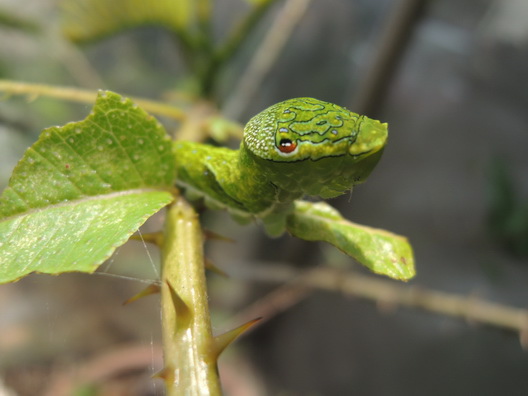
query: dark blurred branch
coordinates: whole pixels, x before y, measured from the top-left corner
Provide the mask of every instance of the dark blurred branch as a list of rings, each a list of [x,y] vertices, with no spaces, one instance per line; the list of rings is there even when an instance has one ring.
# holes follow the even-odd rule
[[[262,18],[271,5],[278,0],[264,0],[257,3],[249,13],[233,31],[224,44],[219,49],[217,56],[219,62],[222,62],[228,59],[231,59],[235,52],[239,50],[241,45],[247,37],[255,28],[257,24]]]
[[[320,267],[304,273],[293,268],[265,266],[248,268],[243,272],[237,270],[237,274],[245,280],[263,282],[288,282],[257,302],[236,318],[236,323],[243,323],[250,318],[264,316],[264,321],[298,303],[314,289],[325,290],[363,298],[375,301],[381,307],[385,309],[394,309],[399,306],[403,306],[422,309],[426,311],[464,319],[472,323],[482,324],[502,328],[519,333],[522,346],[528,347],[528,310],[516,308],[488,301],[471,296],[465,296],[430,290],[417,286],[411,286],[380,278],[362,275],[355,272],[346,272],[328,267]]]
[[[250,63],[236,85],[234,92],[230,96],[230,98],[225,110],[225,115],[232,119],[238,119],[245,107],[253,98],[257,90],[261,88],[265,77],[276,61],[295,28],[302,19],[308,7],[311,0],[288,0],[270,28],[268,29],[267,34],[251,60]]]
[[[66,396],[76,394],[81,386],[85,386],[103,383],[113,378],[127,373],[140,371],[157,370],[162,366],[162,353],[161,348],[157,345],[129,345],[105,349],[103,353],[87,359],[80,363],[76,363],[74,371],[68,364],[63,367],[56,367],[49,380],[49,384],[46,389],[41,394],[45,396]]]
[[[212,17],[212,7],[211,0],[199,0],[196,2],[198,22],[200,29],[208,38],[212,37],[211,31],[212,27],[211,25]]]
[[[250,34],[251,34],[272,4],[278,0],[264,0],[255,4],[242,21],[236,26],[223,44],[213,53],[203,71],[199,73],[201,95],[206,98],[210,98],[214,91],[215,85],[219,79],[218,75],[223,66],[230,60],[231,60]]]
[[[287,311],[310,295],[315,287],[304,284],[306,283],[297,278],[278,287],[253,303],[234,317],[230,318],[230,324],[225,328],[230,328],[239,323],[245,323],[249,321],[248,318],[262,318],[253,328],[248,331],[251,331],[259,326],[272,319],[281,313]],[[254,280],[263,281],[259,279],[252,279],[248,278],[249,281]],[[267,282],[270,280],[262,280]]]
[[[389,16],[384,29],[380,36],[379,41],[371,62],[352,101],[351,110],[375,118],[399,63],[411,39],[413,30],[419,21],[428,0],[398,0]]]

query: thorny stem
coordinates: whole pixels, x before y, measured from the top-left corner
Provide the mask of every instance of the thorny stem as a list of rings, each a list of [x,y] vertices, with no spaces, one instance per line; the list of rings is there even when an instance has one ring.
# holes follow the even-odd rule
[[[161,374],[167,385],[167,395],[212,396],[222,395],[217,370],[216,360],[218,355],[215,341],[212,335],[208,305],[204,265],[202,232],[196,212],[183,198],[177,197],[175,202],[169,207],[166,220],[164,243],[162,249],[162,332],[165,367]]]

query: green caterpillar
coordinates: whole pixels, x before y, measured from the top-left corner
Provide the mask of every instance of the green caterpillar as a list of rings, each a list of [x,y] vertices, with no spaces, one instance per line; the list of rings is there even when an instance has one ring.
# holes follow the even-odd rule
[[[269,235],[280,235],[284,230],[287,215],[293,210],[293,201],[307,195],[320,197],[324,199],[338,196],[349,190],[355,185],[364,182],[381,157],[388,135],[387,124],[359,115],[337,105],[311,98],[296,98],[275,104],[255,116],[246,125],[239,151],[190,142],[175,142],[178,178],[177,183],[191,199],[202,197],[210,208],[225,208],[236,218],[242,221],[254,218],[262,219]]]

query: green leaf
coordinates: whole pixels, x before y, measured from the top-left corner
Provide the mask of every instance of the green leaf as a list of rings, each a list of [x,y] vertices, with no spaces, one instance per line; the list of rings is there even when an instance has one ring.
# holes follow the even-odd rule
[[[383,230],[355,224],[346,220],[333,208],[324,202],[314,203],[303,201],[295,201],[295,209],[287,220],[287,228],[290,233],[299,238],[311,241],[325,241],[333,245],[365,266],[376,273],[388,276],[395,279],[407,280],[415,276],[414,261],[412,249],[406,238]]]
[[[194,5],[192,0],[157,0],[153,1],[137,0],[69,0],[63,2],[63,32],[70,40],[78,42],[93,40],[124,29],[145,25],[162,26],[176,32],[181,32],[189,26]]]
[[[172,201],[170,190],[175,177],[175,163],[171,140],[157,121],[131,102],[114,93],[101,92],[92,112],[85,120],[45,130],[37,142],[28,149],[14,171],[9,184],[0,197],[0,283],[13,281],[33,271],[56,274],[67,271],[92,272],[151,215]]]

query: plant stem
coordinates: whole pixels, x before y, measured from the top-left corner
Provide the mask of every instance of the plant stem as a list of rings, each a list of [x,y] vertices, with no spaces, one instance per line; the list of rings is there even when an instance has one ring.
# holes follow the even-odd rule
[[[266,12],[276,0],[263,0],[254,6],[251,10],[239,24],[239,25],[232,30],[229,36],[226,40],[211,56],[204,70],[200,73],[201,93],[202,97],[211,97],[218,81],[218,74],[226,62],[232,59],[237,52],[257,25],[258,21],[262,19]]]
[[[210,50],[213,47],[211,30],[212,20],[212,6],[210,0],[199,0],[196,2],[197,12],[197,16],[199,29],[201,33],[206,39],[207,48]]]
[[[363,275],[356,271],[345,271],[328,267],[318,267],[304,273],[291,267],[273,266],[268,263],[260,266],[254,265],[242,272],[238,268],[237,277],[242,280],[285,284],[231,319],[235,324],[261,315],[268,320],[292,306],[308,295],[310,290],[316,289],[343,293],[347,296],[353,296],[375,301],[379,307],[386,309],[395,309],[399,306],[417,308],[430,312],[464,319],[471,323],[492,326],[519,333],[523,348],[528,348],[528,310],[509,306],[482,299],[476,296],[461,295],[432,290],[416,285],[404,285],[393,281],[367,275]],[[228,272],[236,273],[223,264]]]
[[[217,370],[216,360],[218,355],[215,341],[212,335],[207,296],[203,251],[203,237],[197,214],[183,198],[179,197],[168,209],[162,253],[162,330],[165,367],[161,375],[167,385],[167,395],[212,396],[222,395]]]
[[[380,35],[379,42],[375,46],[371,62],[365,68],[359,85],[356,89],[351,108],[358,113],[376,117],[394,76],[397,70],[398,63],[403,57],[411,42],[413,30],[417,27],[429,2],[425,0],[403,0],[394,3],[394,6]]]
[[[31,99],[43,96],[77,102],[93,104],[97,94],[97,90],[86,90],[77,88],[56,86],[33,83],[27,83],[0,79],[0,92],[5,92],[8,96],[9,94],[22,95],[29,95]],[[185,112],[177,107],[156,101],[131,97],[130,99],[139,106],[150,113],[158,115],[162,115],[168,117],[181,121],[185,119]]]
[[[217,56],[220,63],[221,63],[228,59],[231,59],[235,52],[239,49],[241,45],[255,28],[258,22],[264,15],[270,6],[278,0],[264,0],[255,5],[251,11],[246,16],[236,28],[232,31],[230,36],[219,50]]]
[[[265,77],[273,67],[295,28],[302,19],[312,0],[288,0],[276,18],[257,49],[245,71],[238,80],[234,90],[224,108],[224,112],[230,119],[239,119],[243,111],[246,107],[253,99],[255,94],[262,85]]]

